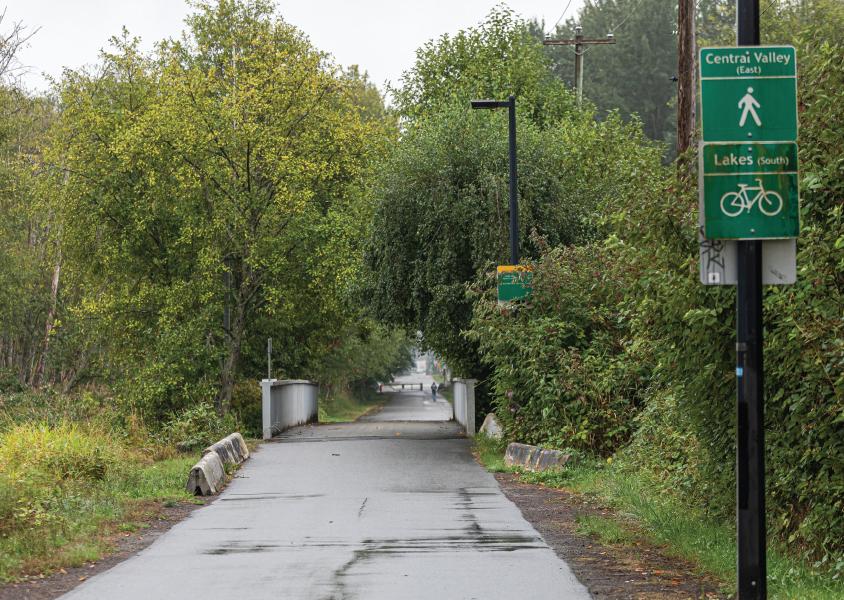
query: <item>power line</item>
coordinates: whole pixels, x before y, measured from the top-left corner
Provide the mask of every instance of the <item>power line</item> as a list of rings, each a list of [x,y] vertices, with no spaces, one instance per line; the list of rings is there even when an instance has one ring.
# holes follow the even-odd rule
[[[633,11],[630,11],[626,17],[617,25],[611,29],[609,33],[614,34],[616,30],[622,26],[633,14]]]
[[[611,28],[608,34],[609,36],[613,36],[616,31],[635,13],[633,11],[629,11],[627,15],[619,24]],[[592,49],[592,47],[588,47],[581,52],[581,54],[585,54],[587,52]],[[697,0],[696,8],[699,7],[701,0]],[[772,3],[778,1],[776,0],[772,0]],[[575,50],[576,54],[578,52]]]
[[[764,10],[760,13],[760,17],[765,14],[768,10],[769,9],[775,4],[777,0],[771,0],[771,1]]]
[[[633,11],[629,11],[627,15],[619,24],[615,26],[609,31],[608,36],[612,37],[617,29],[618,30],[633,14]],[[581,56],[592,49],[592,47],[588,47],[579,52]],[[575,53],[578,53],[575,48]]]
[[[572,0],[569,0],[569,1],[560,17],[559,17],[557,21],[553,27],[556,30],[557,27],[564,17],[572,3]]]

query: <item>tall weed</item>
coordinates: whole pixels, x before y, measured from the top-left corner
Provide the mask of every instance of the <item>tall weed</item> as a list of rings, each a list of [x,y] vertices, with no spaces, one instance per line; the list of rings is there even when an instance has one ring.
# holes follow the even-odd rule
[[[125,450],[117,443],[112,440],[106,431],[84,430],[78,425],[63,423],[57,426],[29,423],[15,426],[0,436],[0,471],[13,478],[29,478],[33,471],[52,478],[57,482],[68,480],[102,480],[118,463]]]
[[[172,415],[162,429],[161,438],[167,443],[173,445],[181,451],[189,451],[201,449],[215,442],[236,430],[238,425],[234,416],[230,414],[220,416],[211,403],[200,403]]]

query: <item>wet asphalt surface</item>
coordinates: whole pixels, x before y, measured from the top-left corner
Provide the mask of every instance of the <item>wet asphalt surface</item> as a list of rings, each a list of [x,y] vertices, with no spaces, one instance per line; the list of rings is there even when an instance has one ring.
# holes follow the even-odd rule
[[[433,403],[427,385],[424,392],[397,392],[383,411],[355,423],[296,428],[261,446],[215,503],[196,511],[137,555],[84,583],[62,598],[77,600],[101,599],[152,600],[195,598],[302,599],[326,600],[469,599],[589,599],[587,591],[501,491],[495,479],[471,458],[471,445],[454,422],[439,420],[450,417],[451,407],[443,399]]]

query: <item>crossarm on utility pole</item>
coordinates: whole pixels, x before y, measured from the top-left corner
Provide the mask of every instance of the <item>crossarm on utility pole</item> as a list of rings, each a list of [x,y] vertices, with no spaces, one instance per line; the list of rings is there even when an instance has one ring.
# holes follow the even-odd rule
[[[575,39],[554,39],[546,38],[543,42],[544,45],[553,46],[575,46],[575,86],[578,106],[582,105],[583,79],[583,55],[585,52],[584,46],[603,44],[615,44],[615,39],[611,34],[604,38],[584,38],[582,34],[582,28],[579,26],[575,28]]]
[[[547,39],[543,41],[543,45],[554,46],[576,45],[578,42],[573,39]],[[614,44],[616,43],[614,38],[601,38],[597,39],[589,38],[583,38],[579,43],[586,45],[603,44]]]

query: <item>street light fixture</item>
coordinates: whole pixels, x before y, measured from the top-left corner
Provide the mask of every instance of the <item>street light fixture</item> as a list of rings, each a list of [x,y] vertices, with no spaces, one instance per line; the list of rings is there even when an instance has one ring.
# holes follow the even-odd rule
[[[507,101],[501,101],[486,99],[471,101],[471,108],[476,109],[487,109],[508,108],[509,118],[509,190],[510,234],[510,261],[512,265],[519,265],[518,224],[517,183],[516,156],[516,99],[514,95],[510,95]]]

